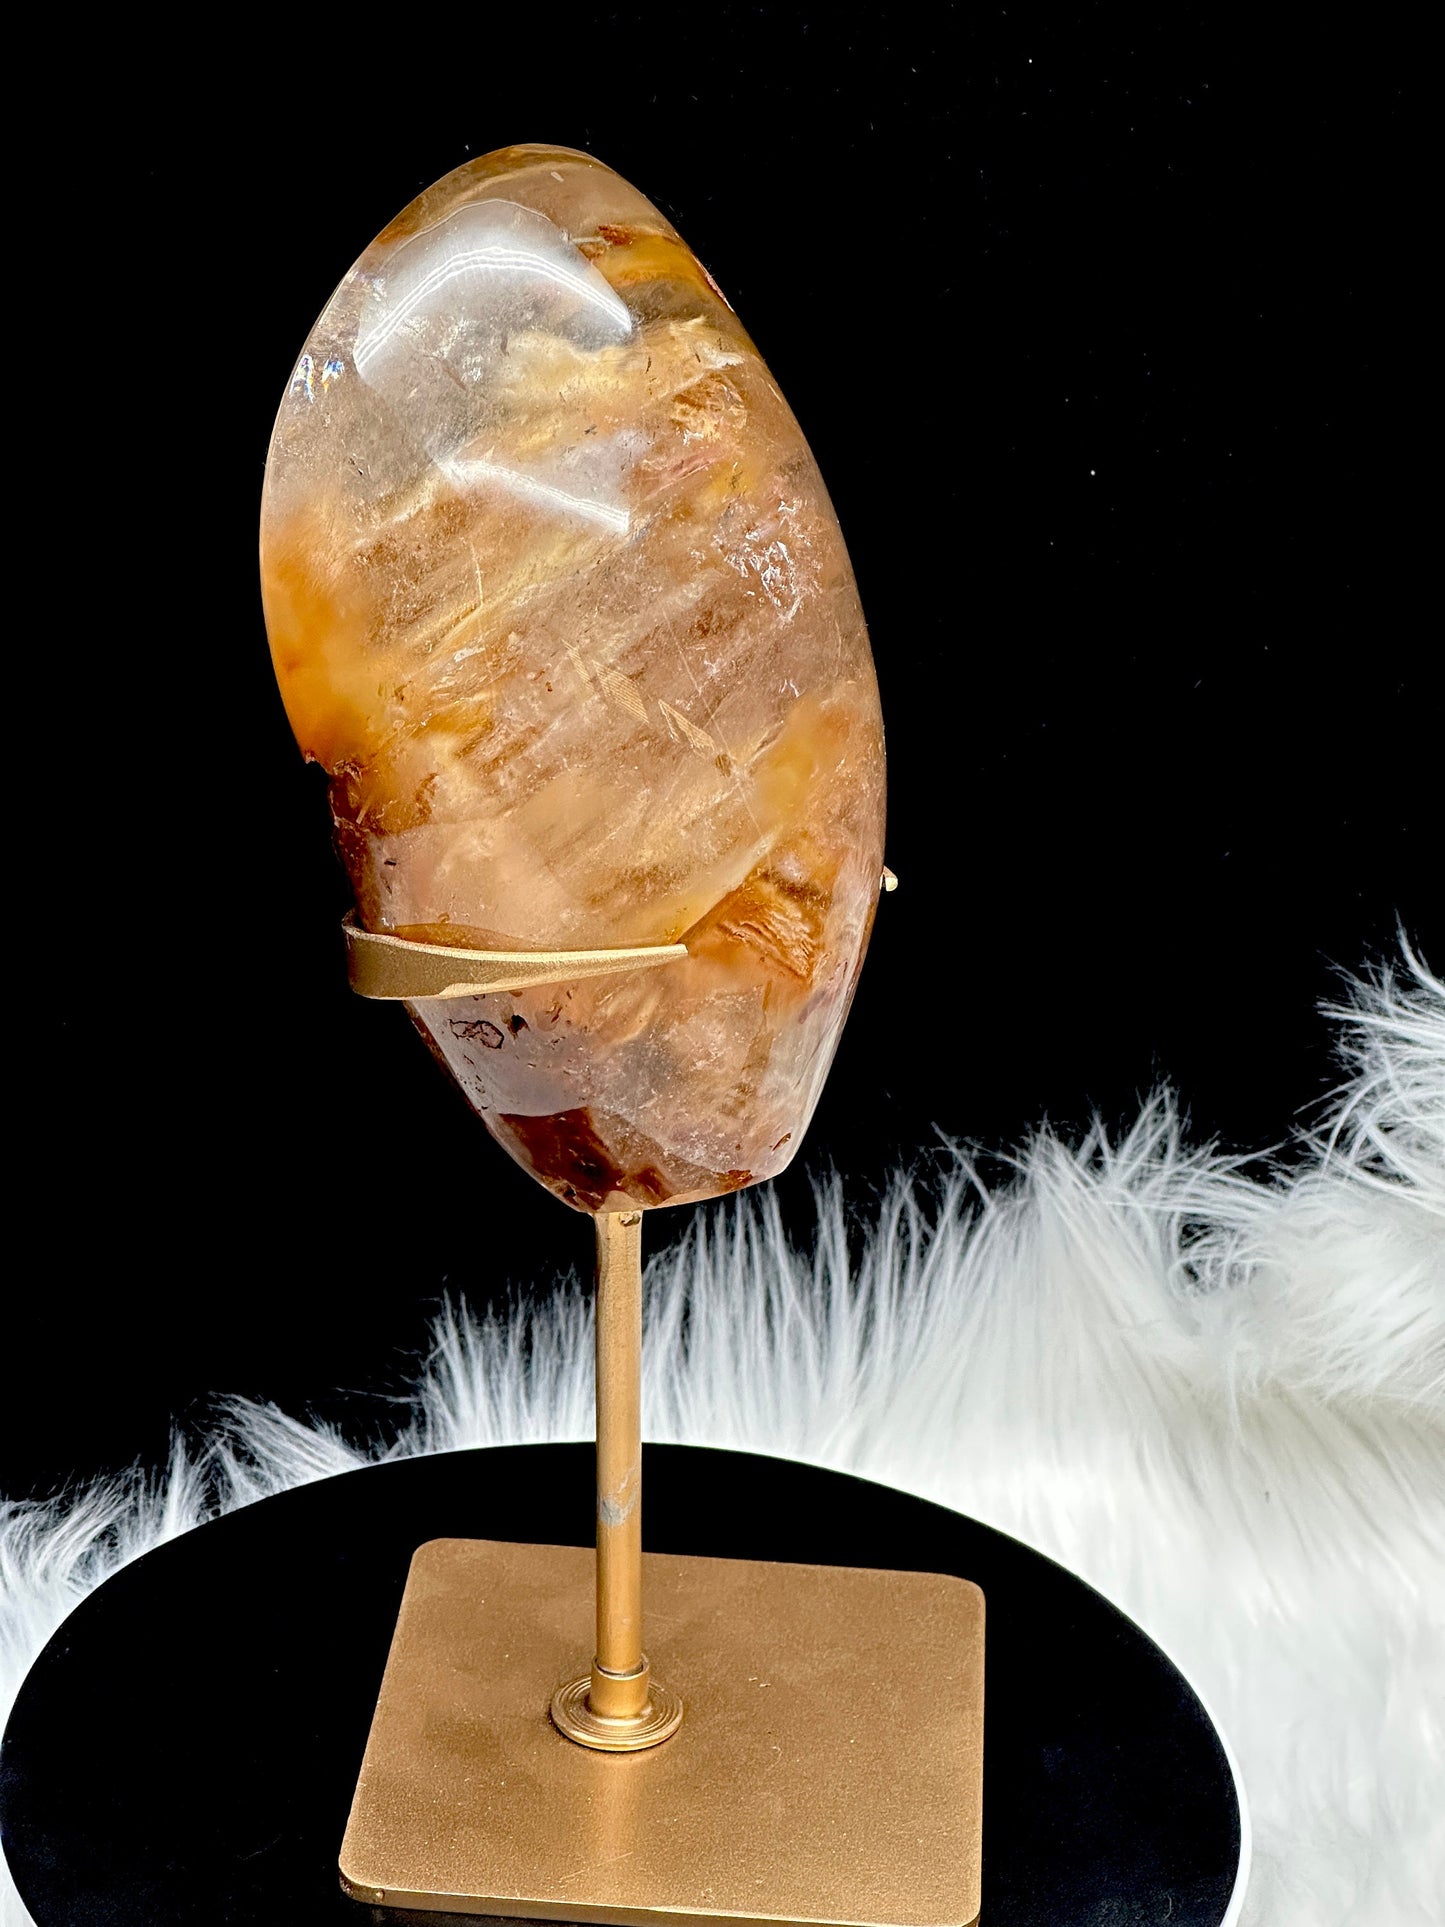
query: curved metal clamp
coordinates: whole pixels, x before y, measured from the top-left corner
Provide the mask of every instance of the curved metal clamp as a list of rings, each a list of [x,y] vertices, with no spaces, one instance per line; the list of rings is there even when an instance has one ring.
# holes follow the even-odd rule
[[[650,968],[688,956],[685,944],[598,949],[533,951],[481,951],[425,943],[365,930],[356,924],[354,911],[343,917],[350,987],[357,995],[374,1000],[453,999],[589,978],[622,971]],[[897,877],[885,867],[880,882],[883,892],[897,888]]]
[[[350,986],[356,994],[374,1000],[452,999],[589,978],[627,970],[650,968],[688,956],[683,944],[606,949],[531,951],[478,951],[419,942],[361,929],[350,912],[343,920]]]

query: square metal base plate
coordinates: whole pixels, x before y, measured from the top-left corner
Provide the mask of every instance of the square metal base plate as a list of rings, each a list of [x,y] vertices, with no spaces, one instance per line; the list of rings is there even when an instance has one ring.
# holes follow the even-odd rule
[[[590,1654],[594,1565],[590,1549],[438,1539],[415,1554],[340,1857],[343,1887],[357,1900],[400,1909],[632,1927],[763,1927],[971,1927],[980,1909],[984,1596],[965,1580],[937,1575],[645,1554],[648,1647],[656,1675],[684,1698],[683,1727],[660,1747],[628,1755],[592,1752],[560,1736],[547,1713],[557,1683],[585,1669]]]

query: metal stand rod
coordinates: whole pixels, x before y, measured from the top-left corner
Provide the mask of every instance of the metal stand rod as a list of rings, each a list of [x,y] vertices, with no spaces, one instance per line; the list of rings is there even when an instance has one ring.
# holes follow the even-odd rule
[[[642,1314],[641,1211],[599,1214],[596,1220],[596,1465],[597,1491],[596,1644],[588,1702],[593,1713],[606,1719],[633,1719],[644,1713],[649,1697],[649,1667],[642,1648],[641,1413]]]
[[[678,1729],[683,1713],[681,1699],[654,1680],[642,1644],[641,1420],[642,1315],[641,1210],[597,1215],[596,1328],[596,1475],[597,1479],[596,1646],[589,1672],[558,1687],[550,1713],[560,1732],[580,1745],[604,1751],[634,1751],[658,1745]]]

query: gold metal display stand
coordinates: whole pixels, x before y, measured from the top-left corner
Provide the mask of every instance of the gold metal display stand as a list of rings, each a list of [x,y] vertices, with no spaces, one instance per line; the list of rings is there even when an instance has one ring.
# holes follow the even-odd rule
[[[343,1887],[357,1900],[394,1909],[630,1927],[971,1927],[979,1915],[982,1775],[983,1595],[955,1576],[643,1554],[641,1535],[641,1210],[597,1217],[597,1550],[486,1541],[432,1540],[414,1555],[339,1860]],[[461,951],[370,935],[347,922],[351,981],[361,994],[389,998],[469,995],[669,962],[685,948],[529,954]],[[644,1579],[666,1684],[653,1677],[641,1640]],[[595,1587],[593,1661],[581,1671]]]

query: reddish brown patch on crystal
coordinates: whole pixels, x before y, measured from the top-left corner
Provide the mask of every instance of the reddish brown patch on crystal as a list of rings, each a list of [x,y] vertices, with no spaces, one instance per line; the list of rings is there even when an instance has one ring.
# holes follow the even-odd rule
[[[574,1109],[547,1116],[498,1115],[497,1126],[514,1140],[522,1161],[568,1202],[588,1212],[602,1211],[620,1193],[642,1206],[661,1204],[672,1189],[653,1160],[619,1164],[588,1109]]]
[[[338,290],[306,348],[308,376],[287,389],[267,463],[262,581],[278,676],[299,742],[329,773],[337,841],[365,928],[454,949],[547,950],[685,943],[687,954],[661,968],[409,1008],[431,1048],[513,1159],[581,1211],[689,1202],[774,1176],[796,1149],[817,1098],[872,918],[882,863],[883,754],[876,686],[847,555],[821,479],[778,388],[696,256],[636,190],[587,157],[527,147],[479,158],[427,191],[366,253]],[[509,237],[506,274],[458,272],[452,242],[473,230]]]

